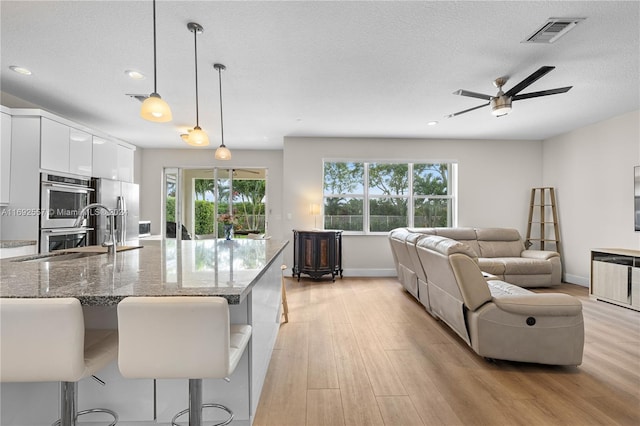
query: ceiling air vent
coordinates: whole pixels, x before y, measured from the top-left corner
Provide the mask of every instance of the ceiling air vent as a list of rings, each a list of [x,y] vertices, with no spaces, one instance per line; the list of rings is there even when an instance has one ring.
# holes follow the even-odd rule
[[[143,102],[147,99],[149,95],[143,94],[125,94],[125,95],[138,100],[138,101]]]
[[[586,19],[587,18],[549,18],[541,27],[532,33],[529,37],[522,41],[524,43],[536,43],[549,44],[554,42],[576,26],[577,24]]]

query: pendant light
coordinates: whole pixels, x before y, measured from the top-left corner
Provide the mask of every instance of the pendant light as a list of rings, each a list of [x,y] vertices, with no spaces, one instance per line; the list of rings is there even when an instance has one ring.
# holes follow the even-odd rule
[[[196,100],[196,125],[193,130],[189,134],[187,140],[187,144],[194,146],[200,146],[200,147],[209,145],[209,138],[205,131],[202,130],[199,125],[199,113],[198,90],[197,42],[197,34],[201,34],[203,31],[203,27],[199,24],[192,22],[187,25],[189,31],[193,32],[194,36],[195,67],[195,78]]]
[[[154,67],[154,90],[143,102],[140,113],[141,117],[149,121],[156,122],[167,122],[172,120],[172,114],[169,105],[160,96],[157,92],[157,74],[156,51],[156,1],[153,0],[153,45]]]
[[[219,81],[220,103],[220,114],[221,140],[221,144],[216,150],[215,155],[215,159],[220,160],[231,160],[231,153],[229,149],[225,146],[224,141],[223,118],[222,92],[221,74],[222,70],[226,69],[225,65],[216,63],[213,67],[219,72]]]

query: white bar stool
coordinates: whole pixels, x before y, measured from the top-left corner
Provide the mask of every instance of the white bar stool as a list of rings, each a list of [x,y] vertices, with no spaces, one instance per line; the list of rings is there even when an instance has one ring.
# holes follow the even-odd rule
[[[189,426],[201,426],[203,406],[222,409],[229,414],[229,418],[216,426],[229,424],[233,419],[233,411],[219,404],[202,404],[202,378],[225,379],[233,373],[250,339],[252,330],[250,324],[230,325],[228,302],[221,297],[178,296],[174,297],[126,297],[118,305],[119,351],[119,368],[122,375],[129,378],[176,379],[189,379],[189,408],[178,413],[171,419],[174,426],[178,417],[189,412]]]
[[[103,412],[111,415],[114,419],[110,426],[117,424],[118,416],[112,410],[97,408],[77,412],[77,381],[92,375],[116,359],[118,339],[116,330],[85,330],[82,308],[78,298],[0,298],[0,378],[2,382],[39,382],[56,381],[61,382],[60,419],[54,423],[63,426],[75,426],[79,415]]]

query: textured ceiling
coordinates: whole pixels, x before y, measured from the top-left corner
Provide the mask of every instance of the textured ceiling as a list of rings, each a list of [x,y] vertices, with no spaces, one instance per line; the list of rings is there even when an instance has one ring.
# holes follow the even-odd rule
[[[185,27],[190,20],[202,24],[205,32],[198,37],[200,107],[200,126],[209,133],[213,149],[220,141],[217,73],[211,65],[217,61],[228,66],[223,75],[225,142],[232,149],[280,149],[285,136],[507,139],[542,139],[640,108],[640,2],[585,1],[355,2],[275,2],[158,1],[158,93],[171,104],[174,120],[170,123],[149,123],[138,117],[140,104],[125,93],[149,94],[153,88],[152,1],[55,1],[39,2],[2,0],[1,5],[1,76],[2,104],[9,106],[35,105],[142,147],[186,148],[178,134],[195,125],[195,96],[193,36]],[[458,88],[494,95],[493,79],[509,75],[506,90],[545,64],[557,68],[524,91],[535,91],[573,85],[569,93],[515,102],[511,115],[495,119],[487,107],[447,120],[445,115],[482,104],[482,100],[452,95]],[[520,43],[550,17],[583,17],[588,18],[554,44],[542,45]],[[130,68],[147,74],[146,80],[133,81],[123,73]],[[26,77],[8,70],[10,64],[31,68],[33,75]],[[440,122],[435,126],[426,126],[432,119]]]

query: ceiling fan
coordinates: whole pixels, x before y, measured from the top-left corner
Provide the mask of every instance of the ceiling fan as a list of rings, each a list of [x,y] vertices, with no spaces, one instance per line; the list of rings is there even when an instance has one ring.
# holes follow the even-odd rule
[[[573,86],[528,93],[518,94],[523,90],[536,81],[554,69],[554,66],[542,66],[536,71],[514,86],[505,93],[502,90],[503,85],[507,82],[508,77],[499,77],[493,83],[498,89],[498,93],[494,96],[484,94],[460,89],[452,94],[471,97],[487,100],[487,103],[455,113],[448,115],[447,118],[451,118],[489,105],[491,105],[491,111],[493,115],[499,117],[508,114],[512,109],[511,105],[513,101],[564,93],[570,90]]]

